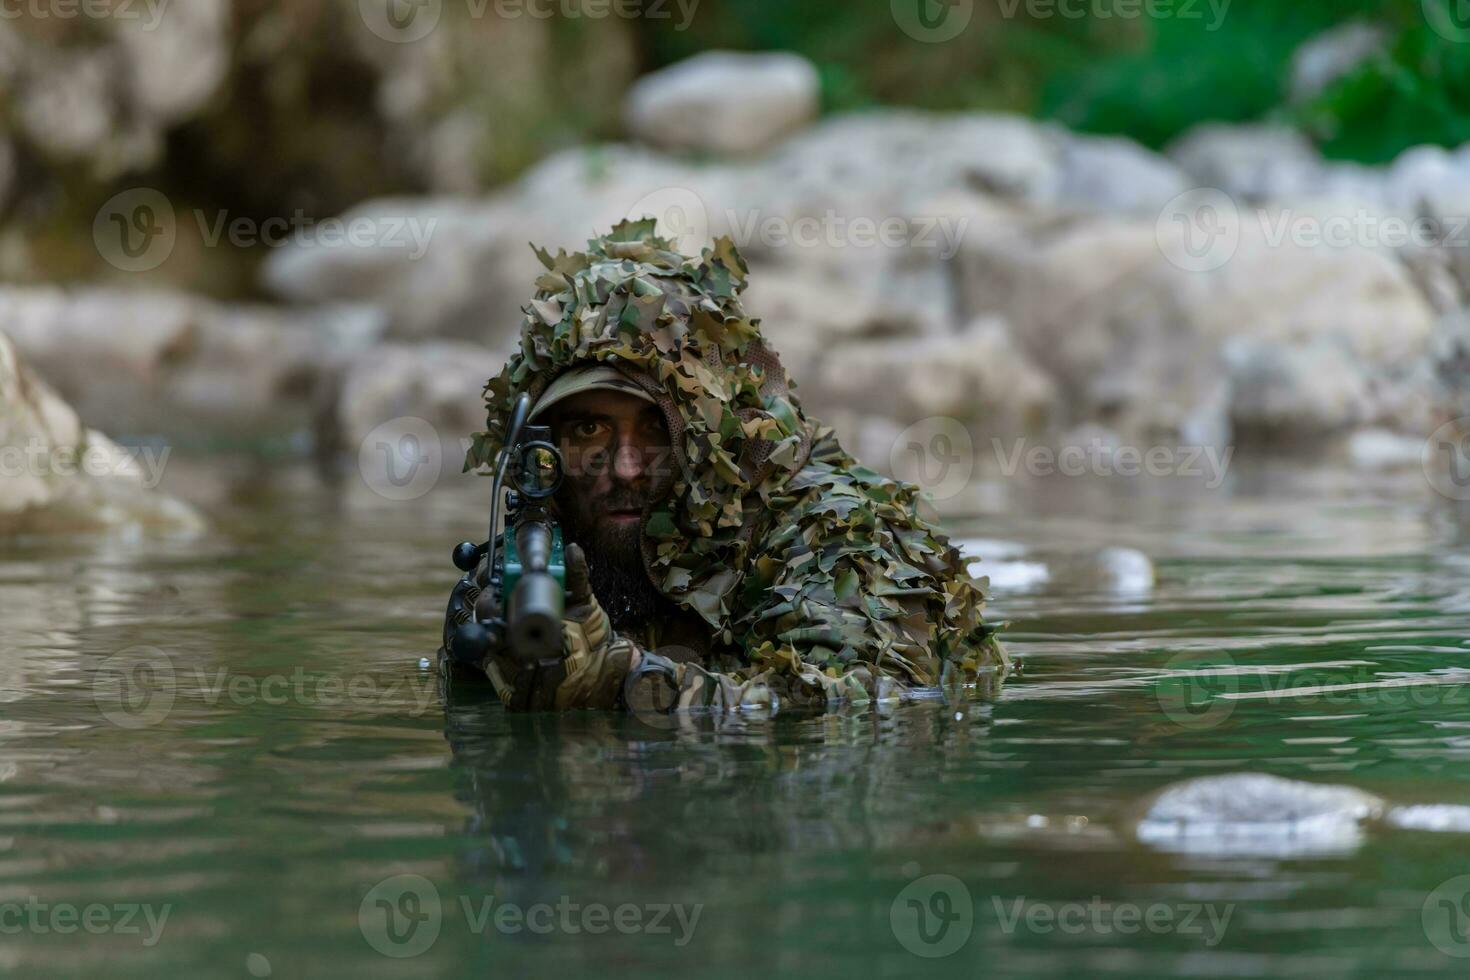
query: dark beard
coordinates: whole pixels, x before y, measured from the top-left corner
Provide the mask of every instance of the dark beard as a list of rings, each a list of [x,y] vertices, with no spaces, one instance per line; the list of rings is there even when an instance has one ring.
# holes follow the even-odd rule
[[[574,521],[565,521],[563,529],[567,540],[582,547],[588,560],[590,585],[594,594],[611,620],[614,630],[623,633],[639,632],[657,616],[667,616],[676,611],[675,605],[654,586],[647,573],[641,548],[641,525],[584,528]]]

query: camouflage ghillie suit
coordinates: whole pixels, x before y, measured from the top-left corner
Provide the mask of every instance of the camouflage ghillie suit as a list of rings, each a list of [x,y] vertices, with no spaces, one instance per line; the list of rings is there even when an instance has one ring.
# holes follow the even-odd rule
[[[773,700],[784,705],[891,696],[895,689],[993,679],[1009,663],[990,626],[982,620],[984,596],[956,549],[918,514],[916,489],[860,465],[841,448],[831,429],[804,415],[778,360],[739,301],[748,270],[731,241],[722,238],[696,258],[680,255],[646,220],[622,223],[577,254],[536,252],[545,266],[521,329],[520,349],[485,387],[489,429],[475,436],[465,469],[491,464],[500,449],[512,406],[522,391],[537,397],[567,368],[597,362],[616,366],[651,395],[664,413],[673,455],[644,512],[642,542],[647,573],[662,593],[699,618],[709,641],[690,656],[660,657],[659,623],[630,638],[646,653],[636,674],[662,673],[679,705],[731,706]],[[455,624],[453,605],[445,641]]]

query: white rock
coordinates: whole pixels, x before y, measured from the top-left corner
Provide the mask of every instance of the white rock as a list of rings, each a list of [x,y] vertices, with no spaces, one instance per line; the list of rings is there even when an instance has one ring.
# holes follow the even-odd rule
[[[866,215],[876,218],[903,211],[907,203],[953,191],[981,192],[1003,199],[1048,204],[1056,199],[1061,181],[1061,153],[1067,138],[1063,133],[1020,116],[988,113],[938,114],[896,108],[838,115],[786,142],[759,171],[766,195],[774,212],[816,213],[820,207],[856,200],[867,201]]]
[[[384,344],[358,354],[344,367],[337,390],[330,438],[324,439],[326,445],[355,451],[372,430],[392,420],[407,417],[423,419],[437,431],[448,463],[451,456],[456,470],[463,456],[463,442],[486,425],[482,393],[485,382],[502,370],[505,354],[467,343],[431,342],[419,345]]]
[[[1423,804],[1393,808],[1387,814],[1386,821],[1393,826],[1402,829],[1436,832],[1446,832],[1465,833],[1470,832],[1470,806],[1454,804]]]
[[[1066,142],[1061,158],[1061,203],[1094,211],[1158,213],[1166,204],[1191,186],[1187,177],[1174,163],[1127,138],[1075,137]]]
[[[1152,800],[1134,831],[1141,842],[1163,850],[1198,855],[1283,857],[1350,852],[1362,844],[1364,824],[1382,817],[1387,807],[1380,798],[1351,787],[1310,783],[1261,774],[1242,773],[1193,779],[1164,788]]]
[[[100,433],[82,426],[75,412],[22,362],[9,338],[0,333],[0,452],[4,458],[5,479],[0,479],[0,535],[73,532],[125,528],[193,532],[203,528],[203,521],[191,508],[155,490],[152,480],[162,474],[144,472],[135,459]]]
[[[1095,217],[1047,223],[998,216],[988,221],[984,234],[966,236],[957,265],[965,310],[999,315],[1014,326],[1017,343],[1058,387],[1063,417],[1105,420],[1124,433],[1176,433],[1215,444],[1227,414],[1248,425],[1312,431],[1374,421],[1402,386],[1419,385],[1414,369],[1425,357],[1436,317],[1405,268],[1390,255],[1363,248],[1306,248],[1287,240],[1275,244],[1259,222],[1241,221],[1239,243],[1217,268],[1196,272],[1165,260],[1156,222]]]
[[[1245,338],[1231,338],[1225,345],[1225,360],[1231,385],[1231,418],[1237,430],[1273,440],[1340,431],[1365,421],[1364,414],[1369,382],[1340,346],[1329,343],[1296,346]]]
[[[984,420],[987,426],[1028,428],[1042,423],[1054,397],[1050,381],[1013,342],[1007,323],[994,317],[978,319],[957,335],[847,342],[831,349],[803,384],[804,398],[821,414],[823,405],[839,405],[857,399],[868,412],[881,413],[903,424],[937,416],[965,421]]]
[[[18,115],[26,134],[33,143],[47,153],[63,159],[74,159],[98,152],[112,131],[117,110],[112,93],[111,63],[105,52],[78,50],[37,57],[31,60],[36,75],[19,95]]]
[[[1451,417],[1470,417],[1470,313],[1462,311],[1443,317],[1437,325],[1431,346],[1429,368],[1438,397],[1434,400],[1442,404]]]
[[[710,50],[639,79],[628,92],[625,114],[629,130],[639,139],[667,150],[709,152],[719,154],[743,154],[760,151],[814,119],[819,108],[819,82],[816,70],[807,59],[788,53],[750,54]]]
[[[1470,218],[1470,165],[1441,147],[1421,146],[1407,150],[1394,160],[1387,174],[1386,194],[1389,204],[1401,213],[1433,217],[1442,220],[1442,234],[1458,236],[1453,248],[1462,253],[1470,244],[1470,231],[1466,231],[1465,224]]]
[[[1317,35],[1301,45],[1293,55],[1291,64],[1290,101],[1297,104],[1312,100],[1332,84],[1383,50],[1388,34],[1382,26],[1354,20],[1332,28]]]
[[[1347,448],[1349,459],[1355,468],[1372,471],[1420,467],[1424,449],[1424,439],[1404,436],[1391,431],[1375,428],[1354,432],[1348,441]]]
[[[1110,590],[1121,595],[1143,595],[1151,591],[1155,585],[1156,573],[1152,561],[1139,550],[1123,547],[1110,547],[1102,550],[1099,555],[1099,566],[1110,583]]]
[[[1248,200],[1270,200],[1293,192],[1308,193],[1318,180],[1322,162],[1321,156],[1308,140],[1295,129],[1280,126],[1207,123],[1191,129],[1167,148],[1167,155],[1189,175],[1197,186],[1216,188]]]
[[[0,317],[17,348],[71,400],[87,424],[104,424],[116,431],[194,437],[224,432],[235,438],[290,434],[305,430],[312,422],[325,381],[350,355],[370,344],[382,331],[381,319],[370,309],[337,308],[285,313],[262,307],[230,306],[171,292],[23,288],[0,290]]]
[[[116,29],[126,61],[125,71],[130,84],[132,106],[158,124],[168,125],[190,117],[214,95],[229,70],[231,51],[230,28],[231,0],[191,0],[160,12],[157,17],[115,18],[108,22]]]

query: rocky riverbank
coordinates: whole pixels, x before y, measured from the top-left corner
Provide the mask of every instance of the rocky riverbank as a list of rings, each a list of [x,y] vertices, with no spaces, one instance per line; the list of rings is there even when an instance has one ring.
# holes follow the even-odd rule
[[[761,317],[811,409],[853,432],[852,444],[879,466],[900,429],[929,418],[952,419],[976,440],[1020,436],[1063,444],[1084,434],[1106,445],[1351,447],[1370,463],[1410,462],[1430,432],[1470,411],[1470,149],[1417,148],[1383,169],[1327,162],[1290,130],[1206,124],[1159,155],[1123,139],[1087,137],[1015,116],[877,111],[815,120],[815,76],[794,56],[707,55],[643,79],[628,97],[629,141],[558,152],[494,194],[368,200],[341,217],[341,236],[308,225],[269,253],[260,278],[275,305],[234,305],[169,291],[41,286],[0,287],[0,327],[92,427],[196,441],[311,436],[316,447],[353,450],[377,425],[406,415],[427,420],[452,442],[479,424],[479,387],[508,350],[540,265],[526,243],[569,248],[623,217],[653,214],[688,248],[731,234],[752,265],[747,307]],[[759,94],[749,104],[727,98],[732,87]],[[698,120],[669,133],[669,119]]]

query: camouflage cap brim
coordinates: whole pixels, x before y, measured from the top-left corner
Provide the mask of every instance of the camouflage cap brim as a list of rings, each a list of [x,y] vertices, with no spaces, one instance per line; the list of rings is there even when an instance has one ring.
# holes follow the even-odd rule
[[[615,368],[600,364],[575,367],[561,374],[546,388],[533,409],[530,418],[534,421],[537,417],[557,403],[584,392],[595,390],[615,391],[628,394],[648,403],[653,404],[655,399],[636,383]]]

